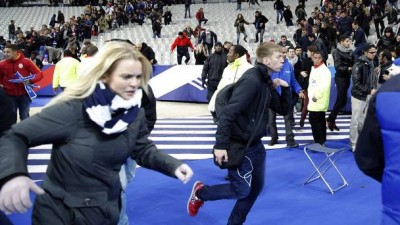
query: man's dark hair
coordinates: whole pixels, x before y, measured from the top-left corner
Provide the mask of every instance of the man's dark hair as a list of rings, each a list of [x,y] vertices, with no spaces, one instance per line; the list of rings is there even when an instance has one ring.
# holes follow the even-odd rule
[[[340,35],[339,38],[339,42],[342,42],[349,38],[347,35]]]
[[[12,51],[16,51],[19,50],[17,46],[18,45],[12,44],[6,44],[5,48],[8,48],[12,50]]]
[[[95,55],[98,51],[98,48],[94,45],[92,45],[88,47],[87,50],[87,56],[91,56]]]
[[[289,47],[288,50],[293,49],[291,50],[295,50],[295,48],[293,47]]]
[[[315,40],[316,37],[314,33],[310,33],[306,36],[309,38],[314,38]]]
[[[73,54],[70,50],[66,49],[68,50],[64,50],[63,54],[65,58],[66,57],[70,57],[74,55]]]
[[[393,60],[392,59],[392,55],[390,51],[388,50],[383,50],[381,54],[382,54],[382,57],[387,59],[389,61]]]
[[[356,25],[360,25],[359,24],[358,22],[354,20],[352,23],[352,24]]]
[[[232,46],[234,47],[234,52],[238,54],[239,56],[240,57],[241,57],[246,54],[247,50],[241,45],[236,45]]]

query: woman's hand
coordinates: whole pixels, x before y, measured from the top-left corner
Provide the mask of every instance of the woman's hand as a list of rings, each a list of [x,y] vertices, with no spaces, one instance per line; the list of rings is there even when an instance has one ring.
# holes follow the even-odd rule
[[[32,205],[29,194],[29,191],[31,191],[38,195],[45,193],[43,189],[33,182],[29,177],[23,176],[17,176],[4,184],[0,192],[0,210],[7,214],[10,214],[15,212],[22,213],[26,212]]]
[[[193,176],[193,172],[191,168],[186,164],[182,164],[182,165],[178,167],[175,171],[175,176],[185,184],[190,181],[191,177]]]

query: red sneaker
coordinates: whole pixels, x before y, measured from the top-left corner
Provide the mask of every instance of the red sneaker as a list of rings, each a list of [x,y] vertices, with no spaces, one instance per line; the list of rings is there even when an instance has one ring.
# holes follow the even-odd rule
[[[190,216],[196,216],[199,210],[199,208],[203,206],[204,202],[205,201],[200,200],[196,195],[197,191],[201,189],[204,185],[202,182],[198,181],[196,181],[193,186],[191,194],[188,200],[187,207],[187,211]]]

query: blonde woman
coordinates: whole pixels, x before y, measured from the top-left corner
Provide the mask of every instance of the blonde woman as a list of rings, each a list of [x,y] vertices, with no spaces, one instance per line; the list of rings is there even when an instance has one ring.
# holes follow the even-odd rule
[[[0,192],[0,210],[8,214],[16,212],[23,213],[31,206],[29,190],[37,194],[33,208],[32,224],[117,224],[119,219],[121,186],[119,174],[121,166],[130,156],[140,165],[179,179],[185,183],[190,179],[193,173],[189,166],[170,156],[159,151],[153,143],[149,140],[144,111],[140,107],[143,89],[146,89],[152,66],[145,57],[126,43],[118,42],[109,42],[97,53],[89,66],[82,69],[79,80],[54,99],[38,114],[13,126],[0,140],[0,158],[5,160],[0,165],[0,179],[4,182]],[[41,188],[28,177],[27,164],[28,148],[42,144],[53,144],[51,159]]]
[[[195,65],[204,65],[205,60],[206,60],[209,55],[207,50],[204,46],[203,44],[198,44],[195,49],[194,53],[195,61]]]

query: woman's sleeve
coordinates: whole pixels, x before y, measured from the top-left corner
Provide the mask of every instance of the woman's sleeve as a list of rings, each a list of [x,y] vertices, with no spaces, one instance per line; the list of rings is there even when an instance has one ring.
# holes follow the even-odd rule
[[[24,174],[28,175],[27,166],[28,148],[44,144],[49,144],[59,142],[66,141],[70,135],[74,133],[73,127],[76,125],[76,113],[73,112],[72,107],[67,103],[62,103],[45,109],[41,112],[14,125],[0,140],[0,183],[4,183],[4,179],[10,178],[14,174]]]

